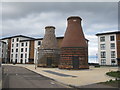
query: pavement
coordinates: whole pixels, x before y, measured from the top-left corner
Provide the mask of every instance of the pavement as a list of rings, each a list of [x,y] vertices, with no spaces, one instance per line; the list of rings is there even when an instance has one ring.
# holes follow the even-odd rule
[[[27,69],[23,67],[10,66],[8,65],[6,66],[1,67],[3,68],[3,78],[2,76],[3,82],[2,80],[3,84],[2,85],[3,89],[10,88],[8,89],[14,88],[18,89],[19,88],[25,88],[30,89],[32,88],[34,90],[33,88],[72,88],[68,86],[55,81],[51,79],[36,73]]]
[[[0,67],[0,90],[2,89],[2,67]]]
[[[114,80],[115,78],[107,76],[106,73],[107,72],[111,71],[115,71],[119,69],[116,67],[105,67],[95,68],[92,66],[90,66],[90,69],[82,70],[67,70],[55,68],[47,68],[37,67],[35,70],[35,65],[29,65],[21,64],[17,64],[13,66],[17,66],[24,67],[37,73],[50,78],[55,80],[61,83],[72,86],[78,87],[82,87],[88,85],[92,85],[100,82],[104,82],[110,80],[110,79]]]

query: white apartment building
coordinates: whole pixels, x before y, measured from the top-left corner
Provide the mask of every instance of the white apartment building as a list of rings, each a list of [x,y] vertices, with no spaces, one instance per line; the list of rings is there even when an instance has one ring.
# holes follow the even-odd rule
[[[119,56],[120,52],[120,48],[119,50],[120,46],[120,41],[119,43],[120,37],[120,31],[115,31],[117,32],[113,32],[101,33],[96,34],[98,37],[98,56],[99,64],[102,65],[117,65],[118,64],[117,59],[118,58],[120,58],[120,54]]]
[[[28,62],[29,48],[29,41],[23,42],[20,41],[25,40],[30,40],[35,38],[33,38],[21,35],[17,35],[19,36],[15,36],[11,37],[11,47],[10,60],[11,58],[10,62],[13,63],[24,63]]]
[[[7,61],[7,44],[5,43],[6,42],[0,41],[0,63],[3,63],[1,62],[6,63]]]
[[[35,46],[34,51],[34,63],[37,63],[38,57],[38,51],[42,42],[42,39],[44,38],[38,38],[40,39],[35,39],[34,44],[34,48]]]

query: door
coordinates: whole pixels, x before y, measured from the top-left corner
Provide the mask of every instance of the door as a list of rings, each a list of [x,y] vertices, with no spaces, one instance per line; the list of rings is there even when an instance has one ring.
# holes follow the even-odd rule
[[[20,62],[22,65],[23,61],[22,58]]]
[[[72,59],[73,69],[79,69],[79,56],[73,56]]]
[[[47,67],[51,67],[52,65],[52,58],[51,57],[47,57]]]

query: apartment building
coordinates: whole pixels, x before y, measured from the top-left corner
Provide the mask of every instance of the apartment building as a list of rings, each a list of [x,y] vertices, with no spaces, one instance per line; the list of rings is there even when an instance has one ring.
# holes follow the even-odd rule
[[[109,32],[103,33],[99,33],[95,34],[98,36],[98,56],[99,64],[102,65],[117,65],[118,63],[117,59],[120,58],[120,31],[115,31],[117,32]]]
[[[11,38],[11,53],[10,57],[11,61],[9,62],[14,63],[24,63],[28,61],[27,58],[29,54],[28,55],[29,47],[29,42],[25,41],[26,42],[22,42],[22,39],[24,41],[25,40],[29,40],[34,39],[34,38],[21,35],[16,36],[12,37]]]
[[[7,51],[6,50],[7,54],[7,62],[5,63],[10,63],[10,58],[11,46],[11,39],[9,37],[3,38],[0,40],[6,43],[6,49]]]
[[[23,50],[23,46],[24,47],[22,42],[19,41],[24,40],[29,40],[34,39],[34,38],[22,35],[15,35],[17,36],[13,36],[0,39],[5,42],[6,42],[7,46],[6,48],[8,53],[7,58],[7,62],[10,63],[23,63],[22,59],[23,60],[24,59],[20,57],[22,57],[22,53],[25,53],[21,50]]]
[[[5,42],[1,41],[0,42],[0,63],[3,63],[1,62],[6,63],[7,61],[7,50],[6,47],[7,49],[7,44]]]
[[[37,39],[30,37],[22,35],[15,35],[17,36],[6,37],[1,39],[2,42],[6,43],[6,48],[5,46],[6,52],[6,62],[9,63],[17,63],[30,64],[37,63],[38,57],[38,50],[42,42],[43,38],[37,38]],[[56,37],[57,39],[58,44],[59,48],[61,47],[61,43],[64,37]]]

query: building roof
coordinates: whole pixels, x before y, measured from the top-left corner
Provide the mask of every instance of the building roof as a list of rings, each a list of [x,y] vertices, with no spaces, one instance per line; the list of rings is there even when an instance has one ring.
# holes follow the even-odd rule
[[[20,40],[20,42],[29,41],[41,40],[43,40],[43,38],[35,38],[37,39],[33,39],[25,40]],[[62,36],[60,37],[55,37],[58,39],[63,39],[65,37]],[[90,40],[86,39],[84,39],[88,41]]]
[[[35,38],[22,35],[17,35],[13,36],[2,38],[2,40],[7,39],[9,39],[17,37],[23,37],[32,39],[36,39]]]
[[[0,42],[6,44],[6,42],[0,40]]]
[[[114,32],[109,32],[101,33],[97,33],[96,36],[103,35],[114,34],[120,34],[120,31],[112,31]]]
[[[41,40],[43,40],[43,38],[35,38],[37,39],[33,39],[25,40],[20,40],[20,42],[29,41]],[[65,37],[55,37],[58,39],[63,39]]]

